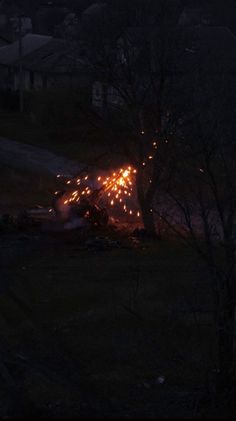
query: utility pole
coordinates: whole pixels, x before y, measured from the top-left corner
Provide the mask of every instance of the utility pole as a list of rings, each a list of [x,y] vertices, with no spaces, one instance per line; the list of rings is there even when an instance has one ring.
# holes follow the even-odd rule
[[[24,79],[22,61],[23,54],[22,35],[22,15],[19,15],[18,17],[18,21],[19,41],[19,73],[18,77],[19,89],[19,105],[20,113],[23,113],[24,109]]]

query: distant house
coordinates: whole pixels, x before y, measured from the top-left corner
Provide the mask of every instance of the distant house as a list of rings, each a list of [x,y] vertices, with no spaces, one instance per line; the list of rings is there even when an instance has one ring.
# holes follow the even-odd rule
[[[23,34],[32,33],[32,20],[31,18],[26,16],[22,16],[21,19],[21,33]],[[10,19],[10,23],[12,27],[12,29],[15,34],[18,34],[19,32],[19,21],[18,17],[13,17]]]
[[[113,107],[114,108],[122,107],[124,103],[124,102],[122,98],[115,87],[111,85],[107,85],[98,81],[95,81],[92,86],[92,103],[93,107],[98,108],[96,109],[104,110],[106,106],[109,108]]]
[[[85,70],[86,64],[84,60],[80,57],[76,46],[61,39],[56,39],[50,36],[29,34],[22,38],[22,58],[20,62],[19,57],[19,43],[17,42],[4,47],[0,48],[0,68],[5,70],[5,77],[2,81],[2,89],[18,90],[19,86],[19,67],[21,62],[23,72],[24,90],[37,90],[49,88],[62,88],[66,87],[71,88],[85,86],[88,81],[88,75]]]
[[[0,47],[0,58],[1,80],[1,89],[17,90],[18,88],[17,84],[19,64],[18,62],[19,58],[19,45],[18,41],[17,41],[6,46]],[[29,54],[38,49],[49,42],[50,37],[44,37],[46,36],[28,34],[22,38],[22,53],[23,59]],[[24,73],[25,87],[27,86],[27,78]]]
[[[229,29],[225,27],[201,25],[179,25],[170,29],[167,28],[165,34],[160,34],[158,28],[149,27],[127,28],[117,39],[114,58],[115,62],[116,70],[120,67],[122,68],[121,74],[125,74],[125,66],[131,66],[133,70],[133,74],[136,79],[135,84],[137,90],[150,79],[150,73],[154,79],[158,80],[160,69],[158,65],[158,56],[161,52],[161,48],[165,48],[164,61],[165,76],[170,83],[172,91],[172,95],[175,99],[185,95],[187,91],[190,92],[197,75],[203,72],[206,78],[208,76],[216,78],[227,76],[228,80],[230,75],[236,83],[236,38]],[[120,108],[124,102],[117,90],[117,84],[125,88],[126,81],[121,79],[117,80],[117,72],[116,79],[106,84],[98,79],[94,81],[92,92],[92,100],[93,106],[101,111],[108,108],[115,110]],[[153,92],[150,92],[147,96],[147,101],[151,101],[153,97]],[[162,46],[160,39],[162,35],[165,46]],[[136,91],[137,95],[142,94],[142,91]],[[215,82],[215,89],[217,92],[217,82]]]

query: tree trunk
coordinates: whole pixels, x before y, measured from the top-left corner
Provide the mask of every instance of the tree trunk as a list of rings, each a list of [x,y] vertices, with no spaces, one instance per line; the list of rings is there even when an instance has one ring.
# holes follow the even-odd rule
[[[153,212],[151,212],[151,208],[149,204],[147,203],[145,203],[141,205],[141,212],[144,229],[148,236],[152,237],[156,237],[156,229],[155,225],[154,216]]]
[[[225,300],[223,307],[220,311],[219,315],[218,328],[218,345],[219,371],[218,386],[218,390],[224,392],[230,390],[234,376],[234,343],[235,321],[235,309],[234,304],[231,299],[229,300]]]
[[[152,211],[152,197],[146,198],[145,195],[143,187],[143,183],[142,174],[138,173],[137,175],[136,182],[137,192],[137,196],[140,207],[143,225],[145,230],[146,234],[151,237],[156,237],[156,229],[155,225],[154,214]]]

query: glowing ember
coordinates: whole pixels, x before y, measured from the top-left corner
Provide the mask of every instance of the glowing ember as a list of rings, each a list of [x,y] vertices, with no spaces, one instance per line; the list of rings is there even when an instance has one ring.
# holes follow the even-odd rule
[[[94,199],[96,204],[105,204],[109,209],[109,205],[113,209],[121,210],[129,215],[140,216],[140,214],[137,210],[133,209],[133,186],[136,172],[138,171],[130,166],[122,168],[112,172],[110,176],[97,176],[96,179],[97,188],[95,190],[91,188],[91,185],[86,185],[86,182],[90,176],[85,175],[80,178],[72,179],[66,182],[66,184],[75,185],[76,189],[67,192],[64,196],[64,205],[70,205],[74,202],[78,203],[81,199],[85,200],[85,196],[90,200]]]
[[[67,178],[65,182],[68,186],[68,188],[61,199],[64,206],[72,206],[73,202],[79,205],[87,202],[102,208],[107,207],[113,215],[119,210],[127,214],[125,215],[139,218],[142,215],[135,204],[134,187],[137,169],[129,165],[129,166],[114,170],[113,170],[107,175],[98,175],[94,178],[85,173],[74,179],[69,179],[65,175],[58,174],[57,177]],[[140,163],[141,171],[142,173],[155,165],[155,163],[159,140],[152,138],[149,147]],[[154,182],[150,176],[146,179],[150,184]],[[199,168],[198,170],[203,173],[205,169]],[[140,130],[141,135],[145,134],[144,130]],[[168,143],[168,139],[164,139],[164,143]],[[61,192],[55,192],[56,196]],[[150,210],[151,214],[153,211],[151,208]]]

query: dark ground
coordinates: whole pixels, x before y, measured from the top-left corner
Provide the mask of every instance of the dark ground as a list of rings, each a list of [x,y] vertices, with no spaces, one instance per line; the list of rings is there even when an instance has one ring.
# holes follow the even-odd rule
[[[207,280],[202,269],[191,254],[182,246],[172,241],[145,242],[136,245],[118,236],[120,247],[107,250],[88,250],[84,242],[76,233],[54,235],[30,230],[30,232],[1,234],[2,290],[0,301],[0,322],[2,334],[2,359],[10,377],[7,389],[5,377],[1,391],[0,412],[1,416],[74,417],[120,417],[125,418],[154,417],[201,417],[220,413],[215,409],[214,394],[211,386],[216,355],[215,335]]]
[[[67,234],[43,232],[36,228],[18,230],[10,228],[0,230],[0,326],[1,330],[0,363],[0,417],[75,418],[126,418],[157,417],[172,418],[233,417],[236,412],[228,400],[217,400],[213,385],[217,356],[216,336],[208,277],[201,263],[183,244],[164,234],[163,240],[135,242],[122,232],[113,231],[92,233],[81,236],[76,232]],[[1,190],[0,213],[13,213],[36,204],[48,204],[55,187],[54,180],[42,178],[5,168],[0,172]],[[85,243],[88,238],[93,238],[97,235],[118,240],[119,247],[113,246],[105,250],[88,248]]]

